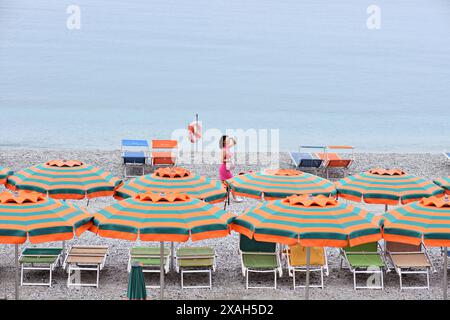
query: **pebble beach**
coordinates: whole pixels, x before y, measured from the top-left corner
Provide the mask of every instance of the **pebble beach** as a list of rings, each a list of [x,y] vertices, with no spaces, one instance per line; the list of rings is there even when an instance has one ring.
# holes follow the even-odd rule
[[[253,289],[245,290],[245,282],[241,272],[240,258],[238,251],[238,234],[233,232],[228,237],[189,243],[175,244],[175,248],[186,245],[199,246],[211,246],[217,251],[217,269],[213,276],[213,289],[181,289],[180,275],[172,270],[166,277],[165,298],[170,300],[239,299],[303,299],[305,292],[301,289],[292,290],[292,279],[287,274],[287,270],[284,264],[282,277],[278,279],[277,289]],[[62,268],[57,268],[53,275],[53,287],[35,286],[20,287],[21,299],[43,300],[50,299],[126,299],[128,280],[127,266],[129,249],[134,245],[158,246],[158,243],[143,243],[101,238],[88,231],[77,238],[67,242],[67,246],[74,244],[109,245],[109,254],[105,268],[101,271],[99,288],[66,288],[67,275]],[[324,299],[328,300],[347,299],[442,299],[442,269],[443,261],[439,248],[428,248],[436,271],[431,274],[429,290],[412,289],[400,291],[398,275],[392,269],[384,274],[385,290],[353,290],[353,274],[345,269],[340,269],[339,249],[327,248],[328,261],[330,272],[325,278],[324,289],[314,288],[310,290],[310,299]],[[120,178],[124,175],[119,151],[55,150],[10,150],[2,149],[0,153],[0,165],[17,170],[54,159],[75,159],[106,169]],[[400,168],[409,173],[430,179],[438,178],[450,174],[450,167],[441,154],[356,153],[354,162],[349,170],[349,174],[365,171],[374,167]],[[0,298],[14,299],[14,245],[0,245]],[[199,174],[217,178],[218,166],[204,156],[204,164],[178,164]],[[258,161],[238,165],[234,172],[258,170],[271,165],[268,155],[258,155]],[[98,198],[90,201],[88,209],[92,213],[115,202],[114,198]],[[245,209],[258,201],[251,199],[246,199],[241,203],[232,203],[227,209],[236,215],[242,214]],[[251,282],[270,285],[273,278],[270,274],[252,276]],[[288,154],[282,152],[279,157],[279,168],[292,168],[291,162]],[[405,285],[416,283],[423,284],[425,279],[422,274],[405,277]],[[380,205],[354,204],[381,215],[385,207]],[[199,283],[207,279],[204,274],[187,275],[186,281]],[[32,272],[30,279],[39,281],[48,277],[47,272]],[[159,289],[148,289],[149,299],[159,299]],[[159,280],[159,274],[146,275],[146,281],[156,284]],[[83,281],[95,280],[94,274],[82,274]],[[330,180],[334,181],[342,177],[342,172],[330,174]],[[317,277],[313,275],[312,281],[318,281]],[[85,205],[87,201],[80,201],[80,205]],[[43,246],[55,246],[50,243]],[[146,168],[150,173],[153,168]],[[305,281],[300,276],[298,281]],[[25,246],[19,246],[21,251]],[[361,281],[366,281],[362,276]]]

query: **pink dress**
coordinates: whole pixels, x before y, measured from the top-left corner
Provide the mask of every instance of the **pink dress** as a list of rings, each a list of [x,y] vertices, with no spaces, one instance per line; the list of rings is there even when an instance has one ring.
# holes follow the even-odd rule
[[[220,180],[224,181],[229,179],[233,177],[233,175],[231,171],[227,169],[227,168],[225,160],[229,160],[232,159],[233,154],[232,153],[229,149],[229,147],[225,147],[224,150],[225,154],[223,163],[220,165],[219,170],[219,174]]]

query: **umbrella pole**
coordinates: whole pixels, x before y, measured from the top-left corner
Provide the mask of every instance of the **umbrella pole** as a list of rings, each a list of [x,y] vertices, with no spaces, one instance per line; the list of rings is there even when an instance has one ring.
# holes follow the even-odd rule
[[[19,255],[18,250],[19,252],[18,244],[15,244],[15,300],[19,300]]]
[[[306,272],[305,291],[305,300],[309,300],[309,288],[310,264],[310,247],[306,247]]]
[[[160,300],[164,300],[164,242],[160,242]]]
[[[448,285],[447,278],[448,257],[448,249],[445,245],[444,250],[444,267],[443,288],[443,299],[446,300],[447,300],[447,289]]]
[[[388,210],[388,206],[389,205],[385,204],[385,212],[389,211]]]

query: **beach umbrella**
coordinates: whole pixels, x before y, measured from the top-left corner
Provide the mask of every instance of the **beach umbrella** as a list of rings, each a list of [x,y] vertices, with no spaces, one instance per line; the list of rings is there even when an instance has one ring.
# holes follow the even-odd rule
[[[160,242],[160,264],[161,299],[163,298],[164,278],[163,264],[164,260],[164,242],[185,242],[189,240],[196,241],[206,239],[223,237],[229,235],[229,225],[233,219],[233,215],[215,206],[189,196],[185,194],[173,193],[149,193],[141,193],[131,198],[120,201],[97,212],[94,217],[94,222],[91,230],[99,235],[104,237],[135,241],[139,239],[143,241],[155,241]]]
[[[224,201],[227,195],[226,190],[221,182],[204,176],[197,175],[183,168],[159,168],[152,174],[142,176],[129,180],[117,189],[114,195],[116,199],[120,200],[135,196],[140,193],[151,192],[168,192],[185,193],[194,198],[200,199],[210,203],[216,203]]]
[[[48,198],[39,193],[34,192],[20,191],[16,194],[7,191],[0,193],[0,244],[15,244],[16,283],[16,298],[18,298],[18,285],[19,279],[18,272],[18,245],[24,243],[28,240],[32,243],[38,243],[69,240],[89,229],[92,224],[92,216],[84,209],[74,204]]]
[[[389,205],[394,205],[405,204],[419,200],[423,197],[428,197],[438,195],[444,192],[441,188],[437,186],[431,181],[408,174],[399,169],[385,169],[375,168],[363,173],[356,174],[343,178],[335,183],[339,198],[342,198],[358,202],[362,201],[369,204],[384,204],[386,212]]]
[[[8,178],[6,186],[12,190],[26,190],[39,192],[45,194],[54,199],[73,199],[80,200],[85,198],[90,199],[97,197],[108,196],[113,196],[115,189],[120,185],[121,180],[113,176],[108,172],[88,164],[75,160],[54,160],[19,171]]]
[[[450,176],[435,180],[434,181],[435,185],[436,184],[445,190],[446,194],[450,194]]]
[[[226,181],[230,189],[237,195],[258,199],[262,198],[269,200],[284,198],[291,195],[298,194],[323,195],[328,196],[334,196],[336,192],[334,185],[329,181],[314,175],[293,169],[277,169],[273,170],[265,170],[261,172],[254,172],[236,176]]]
[[[438,247],[444,247],[444,268],[443,285],[444,299],[447,299],[447,247],[450,246],[450,201],[447,195],[444,197],[436,197],[424,198],[419,201],[391,210],[384,214],[383,225],[383,238],[387,241],[391,241],[404,243],[418,245],[422,242],[427,246]]]
[[[0,185],[5,184],[6,184],[8,176],[12,175],[13,173],[9,168],[1,167],[0,165]]]
[[[147,294],[144,275],[142,269],[142,265],[138,263],[134,263],[131,267],[131,271],[129,276],[129,280],[127,294],[128,299],[133,300],[144,300],[147,298]]]
[[[306,247],[307,261],[305,298],[309,299],[309,271],[310,247],[342,247],[353,246],[377,241],[382,238],[379,223],[379,217],[362,209],[349,204],[340,203],[334,198],[323,196],[294,195],[283,199],[269,201],[257,204],[235,219],[231,225],[231,229],[257,241],[262,241],[292,245],[299,244]]]

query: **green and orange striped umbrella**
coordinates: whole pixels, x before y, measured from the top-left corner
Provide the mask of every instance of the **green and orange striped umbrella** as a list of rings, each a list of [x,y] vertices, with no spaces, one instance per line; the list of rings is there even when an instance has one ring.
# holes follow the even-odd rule
[[[6,185],[10,190],[26,190],[39,192],[45,194],[54,199],[76,199],[80,200],[86,198],[91,199],[95,197],[109,196],[113,196],[115,189],[120,185],[121,180],[113,176],[108,172],[80,161],[72,160],[68,161],[64,160],[53,160],[46,163],[31,167],[17,172],[12,176],[9,177]]]
[[[183,168],[160,168],[152,174],[138,177],[130,180],[126,182],[116,190],[114,197],[119,200],[135,196],[140,193],[151,192],[168,192],[185,193],[194,198],[200,199],[210,203],[217,203],[225,200],[227,193],[225,188],[221,182],[210,178],[194,174]]]
[[[301,194],[333,196],[337,193],[334,185],[330,181],[308,173],[292,169],[279,169],[275,170],[267,170],[260,172],[254,172],[236,176],[226,181],[230,188],[235,194],[247,197],[258,199],[264,197],[264,199],[269,200],[284,198],[291,195]]]
[[[14,173],[8,168],[0,167],[0,185],[2,184],[6,184],[8,176],[12,175]]]
[[[391,170],[376,168],[363,173],[352,175],[335,182],[338,193],[338,197],[358,202],[363,201],[370,204],[379,204],[392,205],[405,204],[419,200],[424,197],[428,197],[442,194],[444,191],[432,182],[406,173],[399,169],[391,169]]]
[[[71,203],[67,203],[59,200],[48,198],[39,193],[34,192],[20,191],[15,195],[10,192],[7,191],[0,193],[0,243],[5,244],[22,244],[28,240],[32,243],[38,243],[54,241],[61,241],[73,239],[74,235],[78,236],[86,230],[90,228],[92,224],[92,216],[86,210]]]
[[[232,224],[231,229],[258,241],[273,242],[289,245],[299,244],[306,247],[317,246],[321,247],[325,246],[340,247],[352,246],[381,240],[381,231],[379,225],[380,218],[362,209],[349,204],[339,203],[336,199],[320,195],[315,197],[304,195],[294,195],[284,199],[274,200],[261,203],[249,209],[242,215],[236,218]]]
[[[436,184],[445,190],[446,194],[450,194],[450,176],[435,180],[434,181],[435,185]]]

